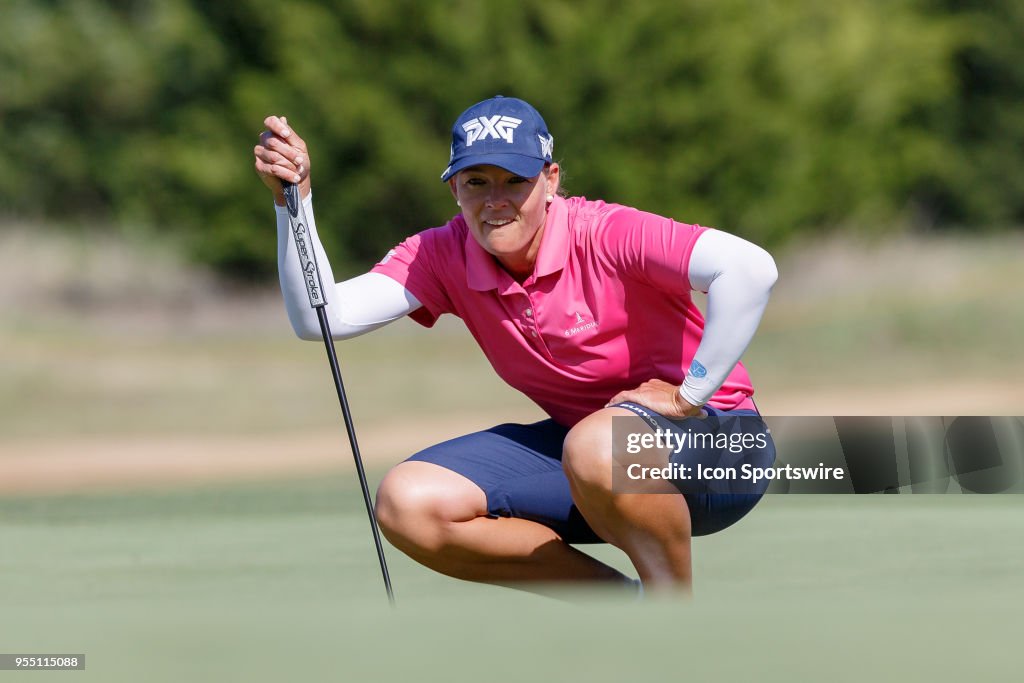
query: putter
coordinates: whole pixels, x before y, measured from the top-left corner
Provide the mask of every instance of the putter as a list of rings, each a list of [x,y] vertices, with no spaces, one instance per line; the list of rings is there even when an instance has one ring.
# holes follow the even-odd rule
[[[289,221],[302,270],[311,307],[316,310],[347,432],[367,512],[389,602],[394,607],[395,601],[380,535],[376,522],[372,502],[344,387],[325,309],[326,303],[323,293],[323,285],[310,238],[299,188],[295,183],[281,181],[286,202]]]

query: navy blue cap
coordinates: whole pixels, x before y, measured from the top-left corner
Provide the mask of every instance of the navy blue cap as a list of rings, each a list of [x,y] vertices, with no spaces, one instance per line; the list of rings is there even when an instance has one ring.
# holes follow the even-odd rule
[[[474,105],[461,114],[453,126],[450,162],[440,177],[445,182],[460,170],[477,165],[495,165],[517,175],[529,178],[537,176],[546,163],[552,163],[553,140],[541,115],[528,103],[520,99],[497,96]]]

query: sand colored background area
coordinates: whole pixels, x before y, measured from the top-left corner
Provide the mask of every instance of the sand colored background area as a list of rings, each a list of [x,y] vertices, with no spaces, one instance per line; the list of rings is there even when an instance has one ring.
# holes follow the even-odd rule
[[[350,469],[352,459],[321,347],[294,338],[274,288],[228,288],[201,272],[184,267],[156,245],[131,244],[86,236],[76,238],[32,235],[27,229],[12,229],[0,239],[0,495],[172,486],[209,481],[269,479]],[[1015,235],[979,240],[901,238],[870,244],[830,241],[777,255],[782,276],[759,333],[744,359],[756,383],[758,404],[765,415],[958,415],[1023,413],[1024,284],[1017,268],[1024,241]],[[501,422],[543,419],[539,409],[498,381],[458,320],[446,320],[429,332],[405,320],[371,335],[338,345],[364,457],[371,469],[380,470],[433,443]],[[48,268],[18,258],[31,244]]]
[[[351,453],[342,423],[336,427],[267,436],[216,435],[196,436],[95,436],[16,439],[0,443],[0,495],[157,488],[225,481],[245,481],[332,473],[353,470]],[[400,430],[391,425],[373,424],[356,429],[364,462],[372,469],[384,468],[433,443],[489,426],[499,419],[522,420],[540,419],[528,410],[520,410],[519,416],[490,414],[459,417],[403,420]],[[941,401],[942,385],[892,393],[889,398],[909,408],[903,414],[926,415],[970,415],[979,413],[969,400]],[[812,405],[827,405],[835,415],[873,415],[873,397],[868,394],[831,394],[820,392]],[[1000,405],[1013,405],[1020,387],[994,383],[969,387],[968,394],[992,397]],[[782,396],[762,401],[777,415],[813,415],[801,396]]]

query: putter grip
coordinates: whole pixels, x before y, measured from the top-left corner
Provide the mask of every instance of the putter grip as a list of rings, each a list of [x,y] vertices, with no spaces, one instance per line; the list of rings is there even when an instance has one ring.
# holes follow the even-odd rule
[[[292,232],[311,307],[316,308],[326,307],[326,302],[323,293],[323,286],[307,222],[299,188],[296,184],[282,181],[282,185],[284,194],[290,227]]]

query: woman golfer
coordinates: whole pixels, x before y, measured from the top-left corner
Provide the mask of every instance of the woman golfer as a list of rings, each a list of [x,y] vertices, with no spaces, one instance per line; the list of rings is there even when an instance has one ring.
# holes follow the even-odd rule
[[[450,160],[442,175],[461,211],[445,225],[415,234],[391,250],[370,272],[326,288],[327,311],[337,340],[359,335],[407,315],[428,328],[445,312],[460,316],[501,378],[536,402],[551,417],[535,424],[504,424],[432,446],[392,468],[377,490],[376,517],[389,542],[418,562],[451,577],[526,588],[552,582],[595,581],[629,583],[633,580],[570,545],[604,540],[626,552],[646,588],[691,589],[691,538],[723,529],[743,517],[757,503],[768,482],[746,486],[695,477],[692,473],[744,462],[768,467],[775,453],[756,416],[751,382],[739,359],[753,337],[778,272],[766,251],[738,237],[614,204],[559,195],[560,166],[552,158],[553,138],[539,112],[522,100],[498,96],[471,106],[453,124]],[[290,321],[300,338],[321,339],[299,267],[279,179],[299,183],[324,282],[334,282],[313,223],[307,146],[282,117],[270,116],[255,152],[255,167],[277,202],[280,279]],[[706,321],[690,297],[695,290],[708,292]],[[640,443],[644,434],[650,447],[639,455],[626,454],[624,443]],[[676,482],[649,474],[675,466]],[[714,437],[696,444],[691,437],[702,432]],[[668,418],[697,417],[677,424]]]

